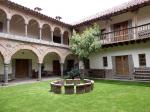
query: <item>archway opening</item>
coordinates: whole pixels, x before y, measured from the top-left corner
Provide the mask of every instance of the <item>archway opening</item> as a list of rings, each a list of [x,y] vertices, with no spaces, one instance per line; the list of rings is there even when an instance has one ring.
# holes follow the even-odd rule
[[[37,21],[32,19],[32,20],[29,21],[28,26],[28,37],[39,39],[39,25]]]
[[[64,70],[65,74],[73,69],[78,68],[79,68],[79,62],[78,57],[72,54],[69,54],[66,58],[64,64]]]
[[[10,22],[10,33],[19,35],[23,35],[24,37],[25,33],[25,21],[23,17],[19,15],[13,15]]]
[[[7,23],[7,17],[6,13],[2,10],[0,8],[0,32],[6,32],[6,30],[7,28],[6,29]]]
[[[69,45],[69,32],[65,31],[63,35],[63,42],[65,45]]]
[[[20,50],[13,55],[12,58],[12,73],[14,80],[15,78],[19,79],[32,78],[37,78],[38,76],[38,59],[37,55],[31,50],[24,49]]]
[[[60,57],[57,53],[53,52],[52,52],[50,53],[49,53],[44,57],[42,69],[42,74],[43,78],[45,76],[60,76],[61,72],[60,63]]]
[[[61,30],[60,29],[56,27],[54,30],[53,39],[54,42],[57,43],[61,43]]]
[[[42,39],[47,41],[51,41],[51,29],[49,25],[48,24],[44,24],[42,28]]]

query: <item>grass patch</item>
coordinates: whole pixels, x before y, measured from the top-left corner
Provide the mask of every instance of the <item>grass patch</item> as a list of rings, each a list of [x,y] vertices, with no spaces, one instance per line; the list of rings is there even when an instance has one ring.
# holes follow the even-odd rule
[[[0,87],[0,112],[150,112],[150,84],[148,83],[127,82],[115,81],[95,81],[95,86],[94,90],[90,93],[88,93],[81,95],[75,95],[77,94],[71,95],[59,95],[49,92],[50,88],[49,86],[49,82],[41,82],[37,83],[20,85],[9,87]]]

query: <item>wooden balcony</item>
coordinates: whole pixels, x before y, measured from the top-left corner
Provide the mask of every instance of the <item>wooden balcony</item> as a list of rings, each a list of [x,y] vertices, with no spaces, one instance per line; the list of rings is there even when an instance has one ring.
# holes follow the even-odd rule
[[[102,34],[101,33],[100,40],[101,42],[103,47],[116,46],[120,45],[127,44],[131,43],[132,44],[136,42],[140,42],[144,41],[144,42],[148,39],[150,39],[150,23],[142,25],[135,27],[133,27],[121,30],[110,32]]]

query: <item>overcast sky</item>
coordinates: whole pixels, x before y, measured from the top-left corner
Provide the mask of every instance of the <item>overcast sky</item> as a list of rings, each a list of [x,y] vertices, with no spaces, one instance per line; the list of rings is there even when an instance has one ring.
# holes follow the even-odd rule
[[[39,7],[43,9],[41,12],[41,13],[45,14],[54,18],[56,16],[60,16],[64,19],[61,20],[67,23],[73,23],[91,15],[96,14],[98,12],[100,12],[107,9],[121,4],[130,0],[10,0],[12,1],[20,4],[29,8],[34,9],[34,7]]]

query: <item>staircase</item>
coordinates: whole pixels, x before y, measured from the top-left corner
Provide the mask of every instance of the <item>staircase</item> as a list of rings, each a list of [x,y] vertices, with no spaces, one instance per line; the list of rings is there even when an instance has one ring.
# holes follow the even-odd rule
[[[145,67],[143,68],[135,68],[134,71],[134,80],[148,81],[150,81],[150,68]]]

